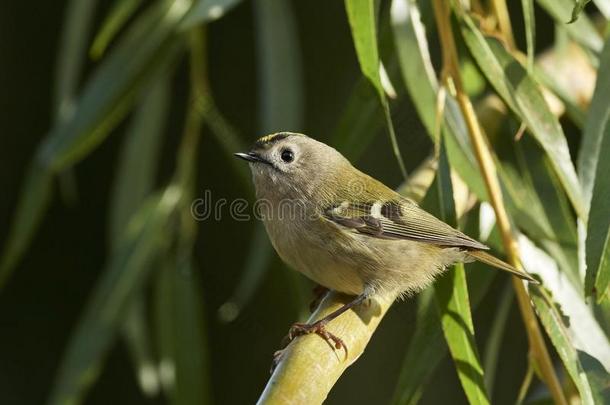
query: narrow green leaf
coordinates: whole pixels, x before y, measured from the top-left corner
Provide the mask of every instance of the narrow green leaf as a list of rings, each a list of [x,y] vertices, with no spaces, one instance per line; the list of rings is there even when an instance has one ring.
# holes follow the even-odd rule
[[[169,111],[170,93],[169,75],[161,74],[151,83],[151,87],[141,93],[140,102],[127,129],[118,163],[110,202],[109,245],[116,246],[120,240],[131,217],[153,189],[157,172],[158,158],[167,115]]]
[[[139,211],[131,222],[122,244],[111,257],[68,343],[49,398],[49,404],[75,404],[80,403],[87,389],[98,375],[104,355],[116,336],[119,326],[124,317],[123,311],[132,301],[153,268],[154,259],[168,246],[168,240],[165,236],[166,228],[181,196],[181,191],[173,187],[168,187],[160,197],[152,197]]]
[[[438,85],[432,64],[424,26],[421,20],[421,15],[416,3],[409,0],[393,0],[391,8],[391,21],[394,34],[394,39],[402,76],[416,110],[430,137],[434,140],[434,132],[436,117],[435,109],[438,90]],[[445,108],[444,121],[442,127],[447,149],[448,157],[452,168],[456,170],[472,191],[482,200],[487,200],[487,194],[485,186],[479,172],[477,163],[473,154],[464,120],[454,99],[448,95]]]
[[[157,310],[157,325],[161,347],[160,373],[172,404],[206,404],[211,403],[211,389],[209,377],[207,340],[205,330],[204,314],[199,279],[192,265],[187,258],[182,259],[170,260],[171,265],[165,266],[159,274],[157,282],[156,306]]]
[[[65,169],[82,158],[104,139],[129,110],[140,88],[160,70],[164,69],[178,57],[183,38],[175,33],[176,26],[186,11],[176,6],[174,2],[163,1],[156,4],[136,21],[127,36],[108,57],[88,82],[71,115],[57,124],[47,135],[38,149],[30,168],[25,187],[19,197],[18,210],[9,235],[0,266],[0,289],[26,249],[49,202],[52,175]]]
[[[583,298],[583,293],[580,285],[572,282],[565,274],[560,271],[559,263],[544,252],[525,236],[519,235],[518,242],[524,267],[528,272],[538,275],[546,288],[552,295],[553,301],[557,304],[565,318],[570,320],[565,325],[574,348],[598,362],[610,371],[610,342],[599,322],[594,315],[593,311]]]
[[[502,294],[499,300],[498,307],[494,317],[486,344],[483,359],[485,374],[485,385],[490,397],[493,397],[493,390],[495,383],[495,377],[498,366],[498,359],[502,349],[502,344],[504,339],[511,307],[514,301],[514,291],[510,283],[506,283],[503,289]]]
[[[98,59],[103,55],[111,41],[112,41],[123,26],[136,11],[141,4],[143,0],[117,0],[114,3],[110,11],[104,20],[94,39],[89,52],[93,59]]]
[[[574,4],[574,0],[537,0],[538,4],[545,10],[555,19],[557,24],[564,26],[568,33],[575,41],[591,51],[598,53],[601,51],[603,44],[602,40],[594,25],[586,15],[581,15],[577,20],[570,24],[565,24],[571,20]]]
[[[524,21],[526,40],[527,53],[528,67],[529,73],[533,72],[534,67],[535,47],[535,34],[536,32],[534,7],[533,0],[521,0],[523,13],[524,17]]]
[[[606,157],[610,156],[610,77],[606,74],[599,74],[593,98],[589,109],[578,160],[579,166],[579,172],[584,192],[585,200],[589,207],[589,216],[586,239],[586,257],[587,271],[585,281],[585,293],[590,295],[594,287],[597,291],[598,302],[608,297],[610,278],[610,203],[610,183],[607,178],[610,168],[610,160]],[[610,67],[610,41],[607,41],[601,56],[599,72],[607,72]]]
[[[298,131],[303,125],[303,97],[301,63],[301,52],[297,37],[296,24],[290,1],[284,0],[256,0],[255,7],[258,58],[257,57],[261,99],[261,117],[260,130],[264,134],[286,130]]]
[[[185,31],[190,29],[195,25],[216,20],[223,16],[234,7],[242,0],[196,0],[191,12],[189,13],[181,24],[180,28]]]
[[[0,264],[0,290],[3,288],[14,268],[27,249],[34,235],[51,200],[53,188],[53,180],[52,175],[48,169],[42,166],[35,161],[30,166],[20,193],[16,213],[12,222],[8,238],[2,254],[2,258]]]
[[[155,362],[155,357],[153,353],[153,346],[151,329],[148,320],[148,316],[144,294],[140,293],[133,300],[126,312],[125,319],[122,326],[122,332],[127,345],[131,360],[135,370],[137,379],[141,389],[144,394],[149,397],[154,397],[159,393],[160,387],[160,381]]]
[[[470,403],[488,404],[489,400],[485,387],[483,371],[475,343],[474,332],[465,272],[463,264],[459,264],[434,283],[435,296],[440,312],[441,323],[447,344],[457,369],[458,375],[465,393]],[[447,223],[455,225],[457,223],[456,218],[450,172],[445,150],[441,142],[441,146],[437,176],[431,188],[432,193],[426,197],[437,198],[438,202],[437,210],[431,210]]]
[[[576,0],[576,1],[572,10],[570,21],[568,21],[568,25],[576,21],[583,10],[584,10],[585,6],[592,0]]]
[[[593,390],[590,382],[572,342],[563,322],[562,317],[550,298],[542,289],[536,288],[530,288],[530,296],[540,319],[548,335],[571,378],[578,390],[582,404],[589,404],[602,403],[595,400]]]
[[[76,97],[83,67],[86,61],[86,54],[87,44],[96,6],[98,0],[70,0],[66,8],[66,13],[62,27],[60,44],[56,61],[54,87],[54,99],[53,108],[56,112],[56,119],[62,120],[69,116],[74,106],[74,98]]]
[[[141,86],[160,65],[177,56],[177,49],[182,39],[175,33],[177,26],[188,10],[180,0],[159,2],[152,7],[136,21],[124,39],[105,60],[86,85],[72,115],[63,123],[52,129],[43,142],[39,155],[42,160],[55,170],[60,170],[73,164],[86,155],[106,137],[110,131],[129,109]]]
[[[369,144],[377,134],[384,124],[382,117],[382,108],[377,99],[376,91],[370,84],[366,78],[362,77],[353,88],[347,103],[335,128],[330,143],[343,153],[350,161],[354,161],[365,152]]]
[[[525,123],[532,134],[546,152],[577,214],[582,218],[586,218],[586,211],[584,205],[579,181],[572,163],[568,146],[564,133],[557,119],[550,111],[535,81],[523,66],[508,52],[497,38],[484,36],[471,18],[462,11],[459,16],[461,30],[466,43],[482,71],[498,93],[514,113]]]
[[[406,179],[407,176],[406,169],[401,156],[392,122],[390,109],[381,80],[380,71],[380,61],[377,43],[377,31],[375,17],[375,2],[367,0],[345,0],[345,6],[360,67],[362,72],[368,79],[376,91],[383,110],[394,154],[397,160],[401,172]]]
[[[111,252],[116,251],[120,246],[131,218],[153,190],[156,175],[157,163],[166,117],[169,110],[169,74],[161,74],[152,82],[151,87],[142,91],[139,105],[134,114],[124,140],[117,167],[110,204],[110,214],[108,235]],[[159,379],[154,364],[148,326],[144,304],[145,299],[143,292],[137,292],[137,297],[127,310],[128,315],[122,325],[122,335],[126,342],[138,381],[144,394],[153,397],[159,390]]]

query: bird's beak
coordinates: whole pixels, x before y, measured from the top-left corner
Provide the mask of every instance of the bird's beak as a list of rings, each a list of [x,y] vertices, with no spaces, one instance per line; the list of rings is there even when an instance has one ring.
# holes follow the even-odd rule
[[[264,163],[268,163],[268,162],[255,152],[251,152],[245,153],[240,152],[238,153],[234,153],[235,156],[242,159],[252,163],[258,163],[256,162]]]

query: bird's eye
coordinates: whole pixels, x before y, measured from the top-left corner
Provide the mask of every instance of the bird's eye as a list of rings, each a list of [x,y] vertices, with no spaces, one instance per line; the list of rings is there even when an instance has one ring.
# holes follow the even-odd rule
[[[281,153],[281,158],[283,162],[289,163],[293,161],[294,159],[294,152],[288,149],[284,149]]]

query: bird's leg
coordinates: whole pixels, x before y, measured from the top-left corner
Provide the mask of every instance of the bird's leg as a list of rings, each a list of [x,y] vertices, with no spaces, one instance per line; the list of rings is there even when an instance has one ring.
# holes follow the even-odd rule
[[[314,298],[309,305],[310,312],[313,313],[319,305],[325,296],[330,290],[327,288],[320,285],[316,285],[313,290],[314,296]]]
[[[296,337],[308,334],[315,333],[321,337],[332,347],[336,349],[344,349],[347,358],[348,350],[343,340],[325,329],[325,326],[331,321],[350,309],[360,304],[370,297],[372,290],[366,288],[364,292],[348,303],[321,319],[311,324],[303,323],[296,323],[292,325],[287,336],[282,340],[282,346],[285,347]],[[271,369],[272,373],[281,360],[285,349],[281,349],[274,353]]]

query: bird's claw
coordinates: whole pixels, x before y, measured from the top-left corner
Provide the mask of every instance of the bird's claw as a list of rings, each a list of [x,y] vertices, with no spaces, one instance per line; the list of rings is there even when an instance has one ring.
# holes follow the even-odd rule
[[[287,337],[288,343],[290,343],[296,337],[309,334],[314,333],[321,337],[332,347],[338,350],[343,348],[347,358],[348,352],[347,347],[342,339],[325,329],[326,323],[318,322],[312,323],[314,324],[298,323],[293,324]]]

